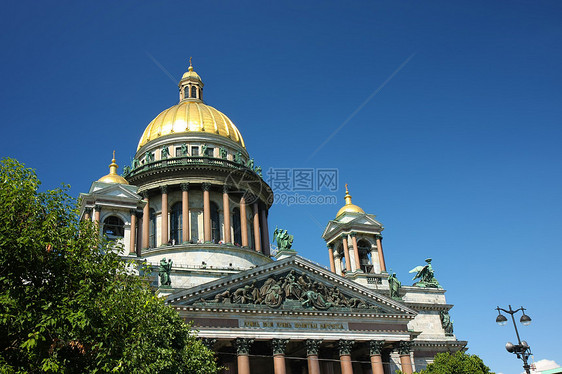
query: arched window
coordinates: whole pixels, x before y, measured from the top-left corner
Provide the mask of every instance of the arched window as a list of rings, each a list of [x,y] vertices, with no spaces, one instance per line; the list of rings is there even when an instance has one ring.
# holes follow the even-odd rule
[[[155,210],[150,208],[149,213],[149,248],[155,248],[156,246],[156,217]]]
[[[191,98],[196,98],[197,96],[196,97],[197,90],[196,86],[192,86],[191,89]]]
[[[124,237],[124,222],[119,217],[115,216],[110,216],[105,218],[103,222],[103,234],[107,236],[107,237],[111,239],[122,238]]]
[[[183,94],[184,99],[188,98],[189,96],[189,86],[185,86],[184,89],[184,96]]]
[[[217,243],[221,240],[220,233],[220,220],[219,216],[218,207],[216,203],[212,202],[210,203],[211,223],[211,239],[213,243]]]
[[[242,240],[241,231],[240,211],[239,208],[234,208],[232,214],[232,223],[234,235],[234,243],[237,245],[241,245]]]
[[[374,273],[374,267],[370,257],[370,253],[371,245],[368,241],[364,239],[360,239],[357,243],[360,260],[361,269],[366,273]]]
[[[181,202],[179,202],[174,204],[171,208],[170,217],[170,239],[176,244],[182,244],[182,206]]]

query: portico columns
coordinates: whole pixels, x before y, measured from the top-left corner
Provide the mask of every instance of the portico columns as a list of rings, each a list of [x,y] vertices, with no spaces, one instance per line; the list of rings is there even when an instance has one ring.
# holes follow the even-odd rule
[[[243,194],[240,200],[240,218],[241,226],[242,246],[244,247],[248,247],[248,231],[247,224],[246,205],[246,201],[244,196]]]
[[[136,224],[137,226],[136,217],[136,209],[131,209],[130,212],[131,216],[130,221],[131,219],[130,230],[130,240],[129,247],[130,245],[129,253],[133,255],[136,251],[135,252],[136,234]]]
[[[188,242],[189,240],[189,197],[188,193],[189,187],[189,183],[183,183],[180,185],[182,192],[182,237],[181,239],[183,243]]]
[[[413,369],[410,357],[410,342],[406,341],[401,341],[399,344],[398,350],[400,357],[400,359],[401,369],[404,374],[411,374],[413,373]]]
[[[354,340],[339,340],[338,345],[340,358],[341,370],[342,374],[353,374],[353,371],[351,359],[351,349],[354,344]]]
[[[289,340],[285,339],[273,339],[272,342],[273,347],[274,369],[274,374],[286,374],[285,356],[285,352],[286,346]]]
[[[308,374],[320,374],[320,369],[318,357],[318,353],[322,340],[318,340],[308,339],[307,341],[306,339],[307,356],[308,370]]]
[[[101,206],[97,205],[95,205],[94,210],[94,218],[95,222],[99,225],[100,224]]]
[[[270,246],[268,230],[267,214],[267,210],[265,208],[261,210],[261,220],[260,224],[261,230],[263,253],[268,256],[270,255]]]
[[[384,374],[384,370],[382,361],[381,352],[383,346],[385,341],[369,341],[370,354],[370,358],[372,373],[375,374]]]
[[[162,209],[161,214],[161,245],[167,245],[168,241],[168,199],[167,186],[161,186]]]
[[[87,208],[86,208],[84,212],[84,220],[86,221],[90,221],[91,219],[91,209]]]
[[[250,374],[250,370],[249,355],[250,348],[254,341],[253,339],[237,338],[235,341],[236,351],[237,349],[237,354],[238,374]]]
[[[379,260],[380,265],[381,269],[381,272],[386,272],[386,269],[384,257],[382,246],[382,236],[380,235],[375,235],[377,245]]]
[[[333,273],[336,273],[335,268],[334,259],[333,248],[331,244],[327,244],[329,255],[330,268]]]
[[[254,245],[255,249],[257,252],[261,252],[260,228],[259,221],[259,213],[258,204],[256,200],[253,205],[253,215],[254,237]]]
[[[210,200],[210,195],[209,191],[211,186],[210,183],[202,183],[203,195],[203,203],[204,207],[203,211],[204,231],[204,242],[211,242],[211,223]]]
[[[143,194],[144,199],[146,203],[143,209],[143,215],[142,238],[142,249],[148,249],[149,247],[149,228],[150,216],[149,199],[148,192],[145,191]]]
[[[224,233],[224,242],[233,244],[231,238],[231,218],[229,202],[228,187],[227,185],[223,185],[223,211]]]
[[[353,232],[349,234],[352,238],[352,241],[354,253],[355,267],[356,268],[355,271],[360,271],[361,269],[359,254],[357,243],[356,233],[354,232]]]
[[[342,238],[344,250],[345,261],[346,271],[351,271],[351,265],[349,252],[347,240],[347,236],[346,234],[342,234]]]

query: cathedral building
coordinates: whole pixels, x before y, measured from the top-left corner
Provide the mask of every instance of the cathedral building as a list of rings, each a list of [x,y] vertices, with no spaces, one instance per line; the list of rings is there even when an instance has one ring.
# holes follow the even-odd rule
[[[81,194],[81,219],[98,222],[101,234],[123,245],[124,257],[151,265],[151,283],[186,322],[192,322],[203,342],[216,353],[219,363],[230,373],[390,374],[399,369],[407,374],[422,369],[440,352],[452,352],[464,349],[466,342],[457,340],[453,332],[444,290],[435,279],[430,259],[414,270],[420,280],[412,286],[401,285],[394,275],[387,272],[382,242],[383,225],[353,202],[347,186],[344,205],[327,224],[322,237],[326,242],[327,268],[299,256],[291,247],[292,238],[285,230],[277,230],[270,236],[268,218],[273,199],[273,192],[248,152],[241,133],[227,116],[204,102],[203,81],[191,65],[179,82],[179,103],[161,112],[148,125],[142,134],[132,163],[119,176],[114,155],[107,175],[93,183],[88,193]],[[270,249],[271,238],[277,241],[277,252]]]

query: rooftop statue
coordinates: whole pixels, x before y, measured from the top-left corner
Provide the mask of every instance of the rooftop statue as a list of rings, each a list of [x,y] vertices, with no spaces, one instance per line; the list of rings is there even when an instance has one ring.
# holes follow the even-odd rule
[[[418,282],[414,283],[414,286],[421,287],[442,288],[439,283],[435,278],[433,269],[431,263],[432,259],[428,257],[425,261],[427,264],[424,266],[418,266],[408,272],[411,273],[417,273],[412,280],[420,279]]]
[[[172,259],[167,260],[166,262],[166,258],[162,258],[160,262],[159,271],[160,282],[162,286],[170,286],[171,284],[171,279],[170,275],[172,266]]]
[[[284,230],[276,228],[273,236],[274,238],[277,242],[277,246],[279,251],[286,250],[290,250],[293,242],[293,236],[288,234],[286,229]]]
[[[390,276],[388,277],[389,287],[390,296],[392,299],[399,300],[401,299],[400,292],[401,286],[401,282],[397,279],[396,274],[391,271],[390,272]]]

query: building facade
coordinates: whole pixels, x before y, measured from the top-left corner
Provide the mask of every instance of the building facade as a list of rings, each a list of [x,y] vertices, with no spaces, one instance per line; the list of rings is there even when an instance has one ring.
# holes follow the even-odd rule
[[[444,289],[436,282],[419,282],[413,286],[403,286],[387,271],[382,244],[382,224],[354,203],[346,185],[345,204],[327,225],[323,235],[329,267],[323,267],[297,255],[289,246],[272,255],[267,217],[273,201],[273,192],[262,176],[261,167],[255,165],[247,150],[241,133],[227,116],[203,101],[203,82],[191,65],[179,83],[179,103],[165,110],[149,123],[141,137],[132,163],[118,176],[115,154],[108,174],[92,184],[89,192],[81,195],[81,218],[99,223],[100,233],[122,244],[124,257],[151,264],[153,271],[150,278],[154,286],[188,323],[192,321],[204,342],[216,352],[219,363],[231,373],[312,373],[378,373],[393,373],[397,368],[408,373],[424,368],[436,353],[463,350],[467,342],[457,340],[453,334]],[[417,273],[434,276],[429,258],[427,264]]]

